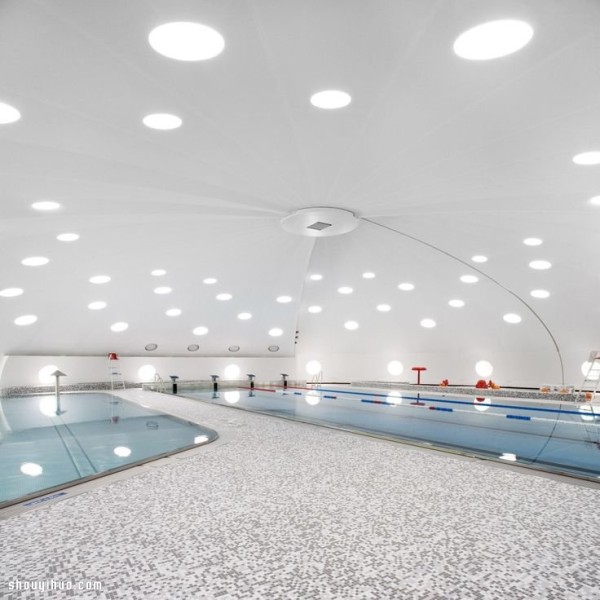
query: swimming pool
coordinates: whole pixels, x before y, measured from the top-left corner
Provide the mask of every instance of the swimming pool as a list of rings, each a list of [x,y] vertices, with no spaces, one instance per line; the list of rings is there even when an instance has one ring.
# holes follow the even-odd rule
[[[388,391],[326,387],[314,388],[233,389],[216,392],[184,388],[180,395],[244,409],[377,435],[393,439],[568,475],[598,480],[600,476],[600,406],[596,405],[483,397],[468,397],[395,390]]]
[[[65,486],[116,471],[216,439],[217,434],[213,431],[190,422],[137,405],[107,393],[70,393],[61,395],[58,407],[55,395],[0,398],[0,508]]]

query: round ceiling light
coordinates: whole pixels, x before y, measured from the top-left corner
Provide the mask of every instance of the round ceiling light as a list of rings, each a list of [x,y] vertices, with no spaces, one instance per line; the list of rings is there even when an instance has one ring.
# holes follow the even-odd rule
[[[172,308],[165,311],[165,314],[170,317],[174,317],[178,316],[182,314],[182,310],[178,308]]]
[[[233,296],[229,293],[221,293],[216,296],[216,298],[217,300],[222,301],[226,301],[231,300]]]
[[[240,350],[240,346],[238,345],[232,345],[228,347],[229,352],[237,352]]]
[[[318,108],[330,110],[342,108],[348,106],[351,102],[351,96],[346,92],[338,90],[323,90],[312,95],[310,101],[312,105]]]
[[[215,57],[223,51],[225,43],[223,37],[215,30],[202,24],[190,22],[171,22],[159,26],[153,29],[148,36],[148,40],[152,48],[161,55],[177,60],[186,61],[198,61],[205,60]]]
[[[344,327],[348,330],[352,330],[351,331],[355,330],[359,328],[359,324],[355,321],[348,321],[344,323]]]
[[[315,314],[322,312],[322,307],[317,305],[313,305],[308,307],[308,312]]]
[[[243,312],[238,314],[238,319],[243,320],[248,320],[252,318],[252,314],[248,312]]]
[[[206,335],[209,331],[207,327],[203,326],[199,326],[193,329],[193,334],[199,336]]]
[[[187,351],[194,352],[199,350],[199,345],[197,344],[192,344],[187,347]]]
[[[176,115],[165,113],[158,113],[154,114],[150,114],[143,118],[143,122],[146,127],[157,130],[171,130],[179,128],[182,124],[182,119]]]
[[[21,263],[26,266],[41,266],[46,265],[49,261],[49,259],[45,257],[29,257],[22,260]]]
[[[595,165],[600,164],[600,151],[590,151],[575,155],[572,160],[575,164],[587,166]]]
[[[163,276],[166,274],[166,270],[162,269],[156,269],[151,271],[151,275],[154,276],[158,277],[159,276]]]
[[[425,318],[420,321],[420,325],[425,328],[434,328],[436,325],[436,321],[430,318]]]
[[[474,255],[476,256],[472,256],[471,259],[473,262],[480,263],[484,263],[488,261],[488,259],[486,256],[482,255]]]
[[[57,210],[62,207],[58,202],[52,201],[39,201],[32,204],[31,206],[34,210],[41,211],[52,211]]]
[[[595,206],[600,206],[600,194],[599,196],[595,196],[590,198],[588,202],[592,205]]]
[[[271,352],[275,352],[279,351],[279,346],[275,345],[271,345],[268,347],[268,351]]]
[[[375,308],[380,312],[388,312],[391,310],[391,306],[388,304],[380,304]]]
[[[371,279],[375,278],[375,273],[371,272],[364,272],[361,276],[365,279]]]
[[[89,282],[95,284],[103,284],[107,283],[112,279],[108,276],[104,275],[97,275],[99,276],[94,276],[89,279]]]
[[[279,303],[289,303],[292,301],[292,297],[284,295],[276,298],[276,301]]]
[[[453,299],[448,302],[449,306],[453,307],[454,308],[460,308],[465,306],[465,302],[463,300],[457,299]]]
[[[488,60],[502,57],[518,51],[528,44],[533,36],[533,28],[523,21],[506,19],[488,22],[474,27],[461,34],[455,41],[453,47],[454,51],[459,57],[471,60]]]
[[[107,305],[108,304],[104,301],[94,301],[87,305],[90,310],[99,310],[104,309]]]
[[[532,297],[542,299],[548,298],[550,296],[550,292],[546,290],[541,289],[531,290],[530,294]]]
[[[469,284],[478,282],[479,281],[478,277],[477,277],[473,275],[464,275],[460,277],[460,281],[464,283],[469,283]]]
[[[545,270],[550,269],[552,265],[549,261],[543,260],[534,260],[529,263],[529,267],[535,270]]]
[[[69,242],[76,241],[81,237],[77,234],[75,233],[62,233],[64,234],[59,234],[56,239],[63,242]]]
[[[522,319],[518,314],[513,313],[508,313],[503,316],[503,320],[508,323],[513,324],[521,323]]]
[[[411,291],[415,289],[415,285],[411,283],[407,282],[403,282],[405,283],[401,283],[397,286],[399,290],[406,291]]]
[[[203,281],[204,284],[209,285],[213,285],[213,284],[217,283],[217,279],[215,278],[205,278]]]
[[[1,290],[0,291],[0,297],[15,297],[23,294],[23,289],[19,288],[6,288]]]
[[[525,238],[523,241],[524,244],[528,246],[538,246],[542,244],[544,242],[539,238],[531,237],[529,238]]]
[[[314,273],[316,274],[311,274],[309,277],[310,280],[315,281],[319,281],[323,279],[323,276],[320,274],[318,274]]]
[[[162,286],[154,289],[154,293],[161,295],[168,294],[172,292],[172,288],[167,286]]]
[[[269,330],[268,334],[273,337],[278,337],[282,335],[283,334],[283,330],[280,328],[273,328]]]
[[[5,103],[0,102],[0,124],[7,124],[12,123],[18,121],[21,117],[20,111],[12,106]]]
[[[344,295],[348,295],[353,293],[353,288],[348,286],[341,286],[343,287],[339,287],[337,291],[341,294]]]
[[[159,346],[155,343],[150,343],[145,346],[145,350],[148,351],[155,351],[158,347]],[[152,377],[154,377],[154,373],[153,372]]]
[[[20,326],[24,326],[32,324],[36,322],[38,318],[34,315],[22,315],[24,316],[17,317],[14,321],[15,324]]]
[[[114,332],[121,332],[126,330],[130,326],[125,322],[117,322],[110,326],[110,329]]]

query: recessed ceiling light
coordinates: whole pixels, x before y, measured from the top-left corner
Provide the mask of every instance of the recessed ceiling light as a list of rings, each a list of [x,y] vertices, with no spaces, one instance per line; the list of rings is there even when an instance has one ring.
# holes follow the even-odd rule
[[[575,155],[572,160],[575,164],[588,166],[600,164],[600,151],[590,151]]]
[[[205,278],[203,281],[204,284],[211,285],[217,283],[217,279],[215,278]]]
[[[543,242],[540,238],[530,237],[532,238],[527,238],[523,240],[523,243],[528,246],[538,246],[542,244]]]
[[[78,234],[74,233],[65,233],[57,235],[57,240],[65,242],[70,242],[78,240],[80,237]]]
[[[589,199],[589,203],[592,205],[596,206],[600,206],[600,194],[599,196],[595,196]]]
[[[279,303],[289,303],[293,300],[292,299],[290,296],[286,296],[285,295],[277,297],[276,301]]]
[[[272,345],[268,346],[268,351],[272,352],[276,352],[279,351],[279,346],[277,345]]]
[[[144,125],[151,129],[162,130],[171,130],[179,128],[182,124],[182,119],[175,115],[164,113],[148,114],[143,120]]]
[[[49,259],[45,257],[29,257],[22,260],[21,263],[26,266],[41,266],[46,265],[49,261]]]
[[[498,20],[481,24],[470,29],[461,34],[455,41],[453,47],[454,51],[458,56],[470,60],[488,60],[502,57],[513,53],[521,49],[529,43],[533,36],[533,29],[529,24],[518,20]]]
[[[15,319],[14,322],[16,325],[23,326],[32,324],[36,322],[37,320],[37,316],[33,315],[24,315]]]
[[[530,268],[537,270],[545,270],[550,269],[552,265],[549,261],[543,260],[534,260],[529,263]]]
[[[436,326],[436,321],[430,318],[425,318],[420,321],[420,325],[425,328],[432,328]]]
[[[222,301],[226,301],[231,300],[233,296],[229,293],[221,293],[216,296],[216,299]]]
[[[43,211],[52,211],[57,210],[62,206],[58,202],[52,201],[39,201],[32,204],[31,206],[34,210]]]
[[[463,300],[457,299],[453,299],[448,302],[449,306],[456,308],[460,308],[465,306],[465,302]]]
[[[193,329],[193,334],[198,336],[205,335],[208,333],[208,328],[204,326],[200,326]]]
[[[216,56],[221,53],[225,45],[223,37],[215,30],[202,24],[190,22],[171,22],[159,26],[153,29],[148,36],[148,40],[152,48],[161,55],[174,59],[184,61],[197,61],[206,60]]]
[[[347,295],[353,293],[353,288],[348,286],[341,286],[343,287],[339,287],[337,291],[341,294]]]
[[[107,305],[107,303],[103,301],[94,301],[87,305],[90,310],[99,310],[104,309]]]
[[[550,292],[546,290],[541,289],[531,290],[530,294],[532,297],[537,298],[544,299],[549,297],[550,296]]]
[[[162,269],[156,269],[151,271],[151,275],[154,276],[158,277],[159,276],[163,276],[166,274],[166,270]]]
[[[283,334],[283,330],[279,328],[273,328],[269,330],[268,334],[273,337],[278,337],[282,335]]]
[[[399,290],[406,291],[411,291],[415,289],[415,285],[411,283],[407,282],[403,282],[405,283],[401,283],[397,286]]]
[[[508,323],[513,324],[519,323],[523,320],[522,319],[518,314],[512,313],[508,313],[503,316],[503,320]]]
[[[117,322],[110,326],[110,329],[114,332],[121,332],[126,330],[129,326],[126,322]]]
[[[178,308],[172,308],[165,311],[165,314],[170,317],[174,317],[178,316],[182,314],[182,310]]]
[[[0,296],[3,297],[15,297],[23,294],[23,289],[19,288],[7,288],[0,290]]]
[[[391,306],[388,304],[380,304],[376,307],[378,311],[383,312],[388,312],[391,310]]]
[[[154,289],[154,293],[161,295],[168,294],[172,292],[172,288],[167,286],[162,286]]]
[[[238,319],[243,320],[248,320],[252,318],[252,314],[247,312],[243,312],[238,314]]]
[[[108,276],[104,275],[96,275],[98,276],[94,276],[89,279],[89,282],[95,284],[102,284],[107,283],[112,279]]]
[[[199,345],[197,344],[192,344],[187,347],[187,351],[194,352],[199,350]]]
[[[324,109],[337,109],[342,108],[350,104],[351,100],[351,96],[347,92],[336,90],[325,90],[320,92],[313,94],[310,99],[311,104],[316,107]]]
[[[484,263],[488,261],[488,259],[486,256],[482,255],[476,255],[471,258],[471,259],[473,262],[480,263]]]
[[[317,305],[313,305],[308,307],[308,311],[311,313],[316,314],[322,312],[322,307]]]
[[[158,347],[159,346],[155,343],[150,343],[145,346],[145,350],[148,351],[155,351]],[[142,379],[150,379],[154,377],[155,373],[155,371],[153,367],[152,369],[148,369],[148,374],[152,373],[149,377],[145,377]],[[141,371],[144,367],[143,367],[139,370]]]
[[[19,120],[21,116],[20,112],[12,106],[5,103],[0,102],[0,124],[7,124],[15,122]]]
[[[362,274],[362,277],[366,279],[371,279],[375,278],[375,273],[371,272],[366,272]]]
[[[323,279],[323,276],[320,274],[312,274],[308,277],[313,281],[319,281]]]
[[[460,281],[464,283],[475,283],[479,281],[478,277],[477,277],[473,275],[464,275],[460,277]]]
[[[355,321],[348,321],[344,323],[344,327],[348,330],[352,330],[351,331],[355,330],[359,328],[359,324]]]

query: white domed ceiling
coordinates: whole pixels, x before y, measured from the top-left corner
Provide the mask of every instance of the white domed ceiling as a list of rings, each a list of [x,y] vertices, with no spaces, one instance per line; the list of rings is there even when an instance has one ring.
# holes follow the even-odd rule
[[[531,356],[544,365],[543,374],[561,380],[565,368],[572,375],[598,341],[599,280],[595,261],[600,243],[600,168],[593,153],[600,152],[600,3],[581,0],[445,2],[331,0],[223,2],[159,1],[3,0],[0,11],[0,129],[0,354],[140,354],[148,343],[157,344],[156,354],[189,355],[188,346],[198,344],[197,355],[223,355],[232,344],[248,357],[280,355],[342,353],[474,353]],[[149,34],[166,23],[192,23],[211,28],[216,48],[199,50],[202,60],[181,60],[158,53],[149,42]],[[338,236],[301,236],[280,226],[287,215],[312,207],[332,207],[355,213],[358,228]],[[518,45],[502,57],[489,58],[498,49],[454,48],[460,35],[481,23],[516,21],[522,30],[485,32],[477,39]],[[58,202],[58,209],[35,210],[36,202]],[[175,35],[176,51],[191,49],[182,42],[184,33]],[[106,283],[89,282],[96,276],[111,277]],[[477,282],[461,282],[464,275],[476,276]]]

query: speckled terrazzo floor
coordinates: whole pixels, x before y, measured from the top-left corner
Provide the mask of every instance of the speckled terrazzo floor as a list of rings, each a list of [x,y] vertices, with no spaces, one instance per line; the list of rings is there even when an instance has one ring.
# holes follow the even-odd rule
[[[220,440],[166,464],[53,504],[0,521],[0,597],[8,599],[85,598],[164,600],[171,599],[384,599],[435,600],[600,599],[600,488],[584,487],[495,466],[343,432],[137,390],[128,390],[122,395],[199,422],[220,432]],[[10,591],[17,581],[95,581],[102,584],[102,591]]]

